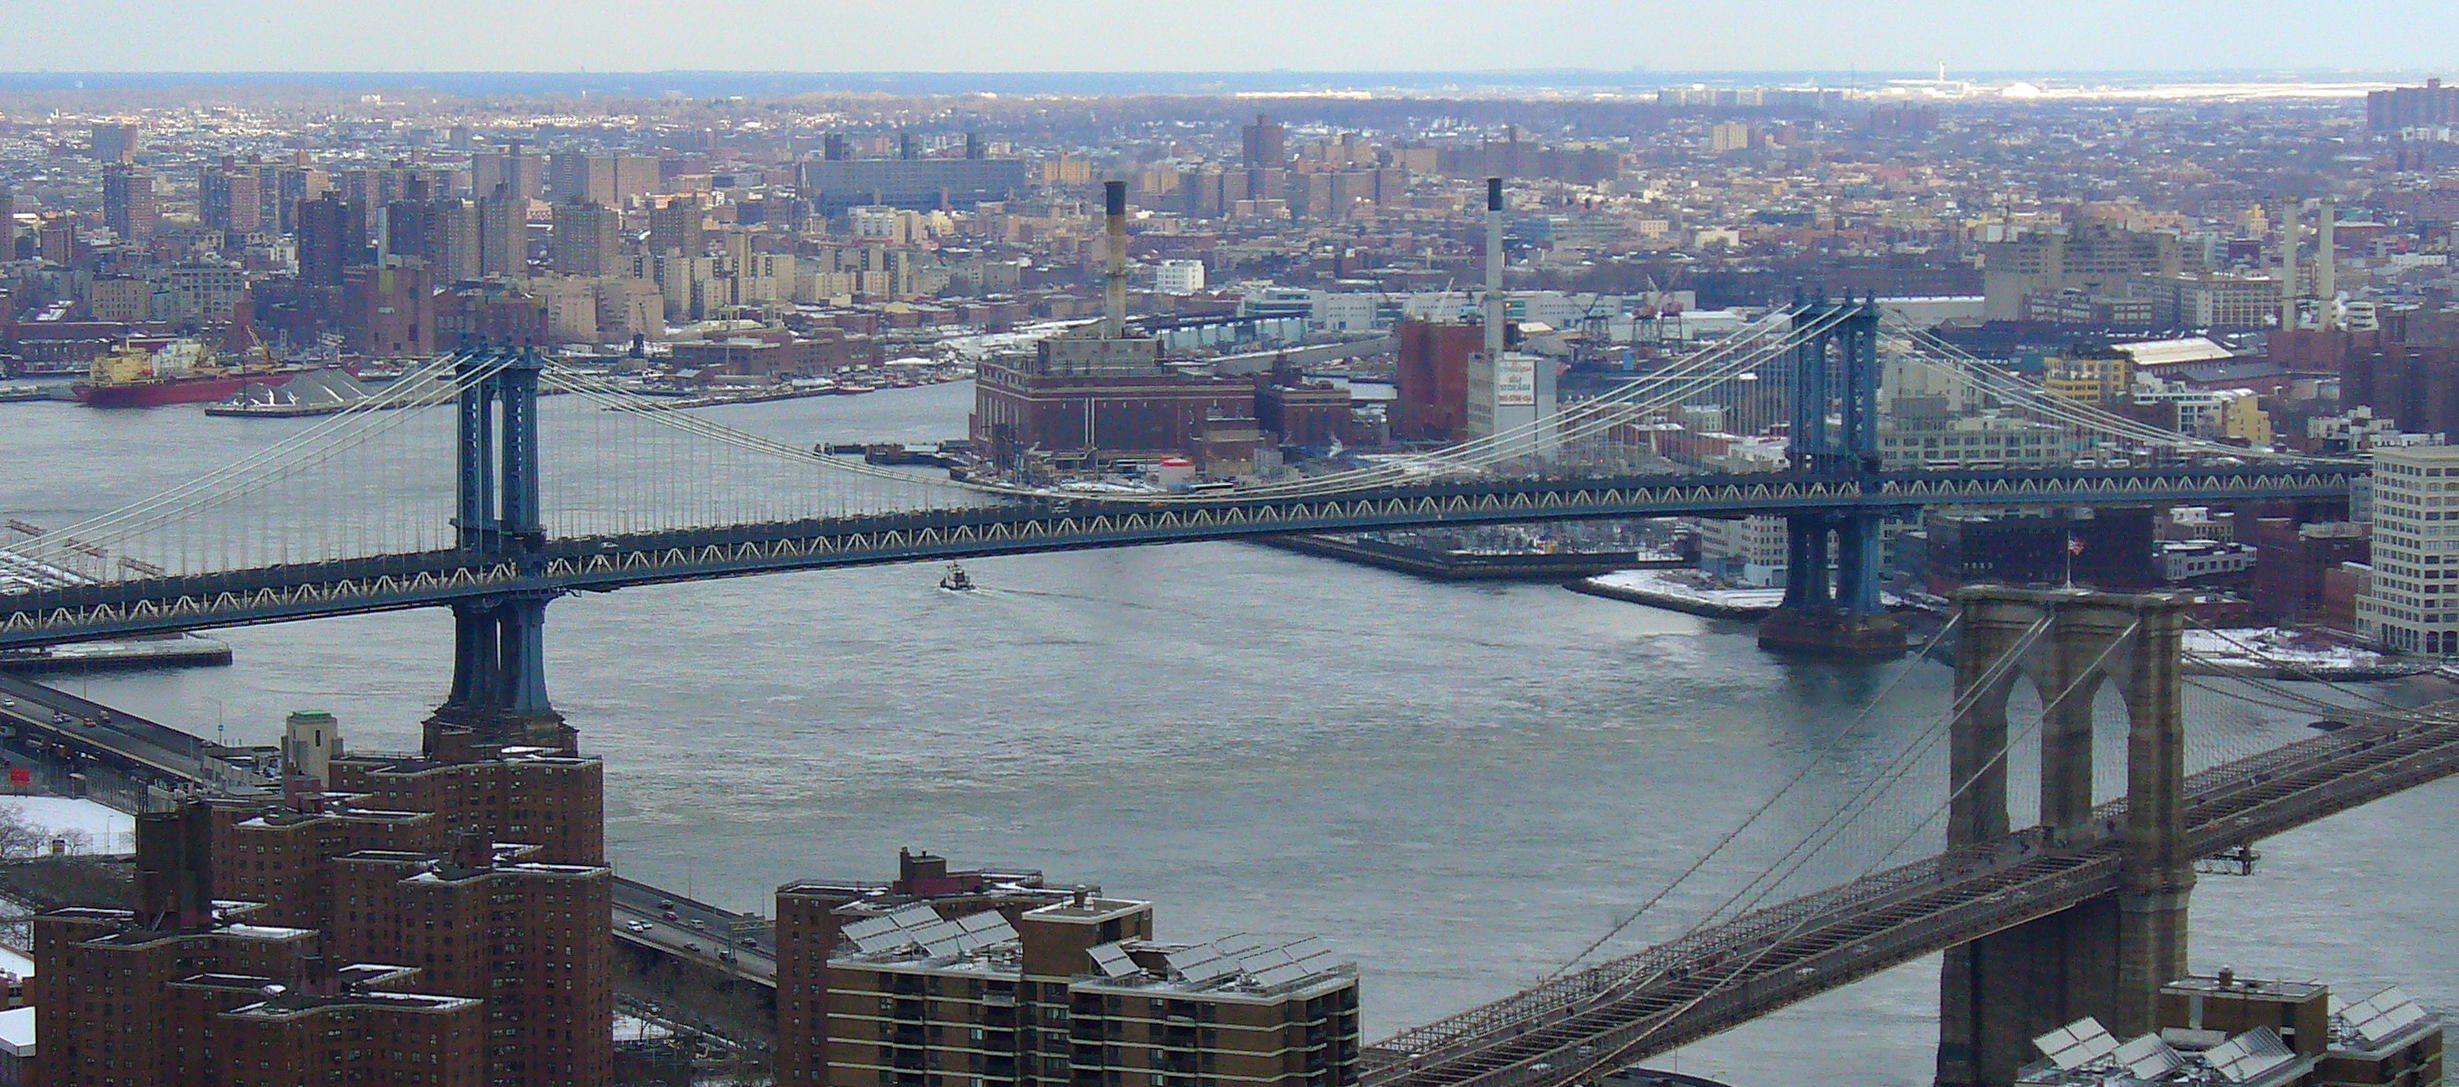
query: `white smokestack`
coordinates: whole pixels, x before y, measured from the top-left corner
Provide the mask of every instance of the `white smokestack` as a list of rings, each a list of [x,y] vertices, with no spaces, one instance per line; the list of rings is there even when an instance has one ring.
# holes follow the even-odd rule
[[[2297,324],[2298,277],[2299,207],[2293,199],[2280,204],[2280,249],[2279,256],[2280,278],[2280,327],[2283,331],[2295,328]]]
[[[2318,325],[2325,330],[2335,329],[2338,325],[2336,301],[2336,261],[2335,238],[2336,198],[2325,198],[2321,204],[2317,235],[2317,260],[2316,293],[2319,299]]]
[[[1486,252],[1485,262],[1486,284],[1484,303],[1484,344],[1488,367],[1498,366],[1503,350],[1505,310],[1503,291],[1504,268],[1502,178],[1490,176],[1487,181]]]

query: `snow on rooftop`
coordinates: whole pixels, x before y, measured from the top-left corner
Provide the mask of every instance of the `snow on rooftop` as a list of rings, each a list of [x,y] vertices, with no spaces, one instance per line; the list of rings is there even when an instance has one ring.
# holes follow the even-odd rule
[[[0,1052],[19,1057],[32,1057],[36,1055],[35,1009],[30,1006],[0,1011]]]
[[[2174,339],[2115,344],[2111,348],[2129,356],[2137,367],[2154,367],[2235,359],[2234,353],[2209,339],[2200,336]]]

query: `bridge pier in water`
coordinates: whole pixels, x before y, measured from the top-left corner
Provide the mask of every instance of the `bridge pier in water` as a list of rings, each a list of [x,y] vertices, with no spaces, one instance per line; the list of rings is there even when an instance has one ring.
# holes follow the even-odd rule
[[[463,380],[458,419],[458,542],[460,549],[533,572],[543,568],[544,538],[540,517],[536,394],[541,363],[533,350],[462,350],[457,375]],[[467,758],[481,749],[524,746],[577,752],[576,733],[552,707],[546,692],[543,667],[544,610],[555,593],[522,592],[458,600],[451,605],[455,627],[454,677],[448,699],[424,724],[423,747],[431,758]]]
[[[2194,857],[2185,832],[2185,750],[2178,666],[2185,601],[2169,594],[2130,596],[2066,590],[2041,591],[1978,587],[1959,593],[1961,624],[1955,691],[1961,710],[1950,727],[1949,851],[2083,846],[2114,834],[2120,855],[2118,892],[1945,951],[1941,977],[1938,1087],[2004,1087],[2033,1055],[2030,1039],[2090,1014],[2124,1038],[2150,1030],[2160,987],[2185,974]],[[2010,833],[2007,793],[2008,699],[2016,682],[2029,679],[2042,703],[2040,822],[2021,834]],[[2092,794],[2094,697],[2104,682],[2113,682],[2128,710],[2127,809],[2113,827],[2096,824]]]
[[[1905,628],[1885,611],[1879,591],[1882,557],[1880,533],[1884,512],[1807,510],[1787,515],[1788,543],[1785,595],[1781,606],[1761,621],[1758,640],[1763,649],[1839,652],[1857,656],[1895,656],[1906,649]],[[1879,471],[1877,397],[1881,378],[1877,349],[1880,310],[1874,301],[1848,301],[1800,306],[1793,318],[1795,328],[1818,327],[1792,354],[1787,375],[1794,407],[1789,433],[1792,469],[1802,473],[1871,475]]]

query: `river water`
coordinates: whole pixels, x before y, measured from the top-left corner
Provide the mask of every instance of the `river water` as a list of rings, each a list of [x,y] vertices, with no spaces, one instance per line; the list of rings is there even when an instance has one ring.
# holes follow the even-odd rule
[[[1936,723],[1950,679],[1943,665],[1792,663],[1758,653],[1747,628],[1532,585],[1445,585],[1244,544],[1216,543],[995,559],[968,564],[984,592],[939,593],[935,567],[883,567],[648,588],[558,601],[548,615],[549,690],[606,765],[608,850],[620,871],[733,908],[766,912],[775,885],[803,876],[885,878],[901,845],[1156,900],[1164,938],[1314,933],[1361,965],[1369,1032],[1377,1036],[1511,992],[1573,957],[1780,793],[1763,818],[1606,949],[1623,951],[1672,934],[1762,870]],[[2432,1005],[2459,1004],[2458,782],[2442,782],[2271,841],[2253,878],[2206,877],[2196,896],[2195,967],[2328,981],[2350,998],[2395,983]],[[449,680],[449,627],[441,612],[417,612],[232,630],[233,667],[64,680],[93,699],[234,742],[270,742],[291,710],[335,711],[354,747],[405,750]],[[111,414],[44,403],[6,407],[0,514],[55,524],[150,493],[304,423],[206,418],[191,407]],[[1745,1086],[1927,1083],[1935,1038],[1935,959],[1852,986],[1655,1062]],[[710,418],[792,440],[924,440],[961,435],[971,388],[958,385],[710,410]],[[1935,749],[1786,891],[1851,877],[1900,844],[1904,857],[1933,844],[1945,777]],[[2304,716],[2190,690],[2197,764],[2302,736]],[[2421,684],[2372,692],[2411,701],[2436,694]]]

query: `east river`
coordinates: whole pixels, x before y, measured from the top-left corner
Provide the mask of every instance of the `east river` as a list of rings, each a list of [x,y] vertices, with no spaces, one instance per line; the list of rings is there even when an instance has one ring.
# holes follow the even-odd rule
[[[1577,953],[1727,834],[1817,754],[1827,755],[1764,819],[1607,950],[1667,937],[1757,873],[1936,721],[1948,693],[1943,665],[1790,663],[1758,652],[1748,629],[1535,585],[1448,585],[1232,542],[984,560],[967,564],[983,592],[938,592],[936,567],[897,566],[636,589],[557,601],[548,614],[549,691],[606,766],[608,851],[621,872],[741,910],[768,912],[775,885],[802,876],[885,878],[901,845],[1157,901],[1163,938],[1315,933],[1360,964],[1371,1037],[1513,992]],[[2431,1006],[2459,1005],[2459,781],[2444,781],[2265,843],[2256,876],[2206,876],[2195,894],[2194,966],[2324,981],[2350,998],[2397,983]],[[271,743],[287,711],[332,710],[355,748],[407,750],[449,681],[449,624],[432,611],[228,630],[235,666],[61,680],[95,700],[235,742]],[[53,525],[114,508],[311,422],[206,418],[194,406],[107,414],[63,404],[0,405],[0,514]],[[1653,1062],[1749,1087],[1810,1083],[1927,1084],[1935,1035],[1935,959],[1895,970]],[[797,442],[934,439],[962,435],[968,384],[708,410],[708,418]],[[1857,875],[1890,845],[1931,846],[1945,777],[1936,751],[1787,891]],[[2190,689],[2196,764],[2299,737],[2309,717],[2226,699]],[[2444,693],[2422,682],[2372,691],[2411,702]],[[2104,696],[2102,749],[2114,757],[2116,699]],[[546,427],[589,409],[550,399]]]

